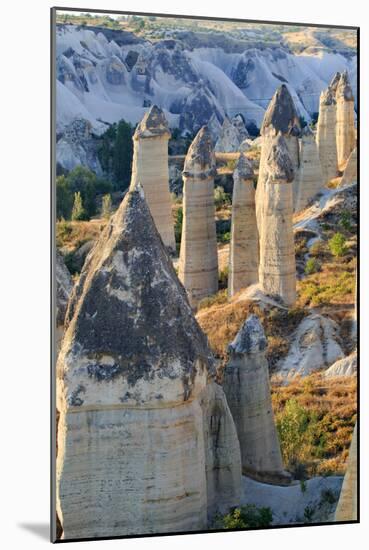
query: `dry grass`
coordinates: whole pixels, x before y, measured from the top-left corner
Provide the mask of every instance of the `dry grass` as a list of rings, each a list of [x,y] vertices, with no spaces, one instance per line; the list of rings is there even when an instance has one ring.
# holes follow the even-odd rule
[[[93,240],[93,241],[97,240],[101,232],[107,223],[107,219],[95,219],[88,221],[59,221],[56,225],[56,238],[57,246],[67,252],[72,252],[88,241]]]

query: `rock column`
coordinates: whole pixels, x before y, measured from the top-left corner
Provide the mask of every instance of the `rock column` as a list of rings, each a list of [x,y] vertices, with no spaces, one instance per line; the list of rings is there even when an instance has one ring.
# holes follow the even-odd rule
[[[357,182],[357,149],[356,146],[350,155],[340,183],[340,187],[352,184]]]
[[[349,81],[347,71],[344,71],[342,74],[337,86],[336,97],[337,108],[336,111],[336,135],[337,149],[338,165],[340,169],[343,169],[351,153],[355,147],[355,126],[354,103],[354,96]]]
[[[296,299],[296,271],[294,241],[292,220],[293,210],[293,200],[292,183],[294,176],[293,166],[284,137],[279,135],[273,140],[266,163],[267,167],[263,203],[261,207],[261,222],[259,231],[260,239],[260,255],[259,278],[262,290],[267,294],[278,296],[287,306],[292,306]]]
[[[302,136],[300,142],[300,168],[298,176],[299,181],[296,187],[297,191],[294,197],[294,211],[296,212],[301,210],[306,207],[309,202],[319,191],[323,185],[323,179],[318,150],[316,143],[314,134],[309,127],[305,127],[302,131]]]
[[[247,319],[238,333],[235,339],[229,346],[229,360],[224,372],[224,390],[236,427],[240,443],[243,474],[268,483],[286,484],[290,482],[291,476],[284,470],[279,442],[274,420],[271,398],[269,378],[269,371],[266,356],[267,341],[263,329],[257,316],[252,314]]]
[[[64,331],[64,324],[68,302],[73,286],[71,276],[61,254],[57,249],[56,254],[55,274],[56,290],[56,350],[59,350]]]
[[[201,299],[217,292],[218,288],[218,263],[215,218],[214,191],[214,177],[216,173],[216,163],[209,131],[205,125],[197,134],[188,151],[185,161],[183,175],[184,184],[183,191],[183,220],[179,266],[179,278],[187,292],[191,306],[195,307]]]
[[[258,282],[259,248],[255,206],[254,172],[251,163],[243,153],[241,153],[234,171],[233,176],[234,183],[233,188],[231,237],[229,263],[228,290],[229,296],[232,296],[240,290]]]
[[[323,180],[323,184],[327,185],[331,180],[337,176],[338,165],[336,139],[336,108],[335,93],[332,88],[328,87],[328,89],[321,93],[320,100],[316,139],[322,171]]]
[[[165,246],[172,252],[176,251],[171,199],[169,188],[168,149],[168,142],[170,135],[167,122],[163,112],[159,107],[153,105],[137,127],[133,137],[134,147],[132,170],[131,186],[135,186],[137,182],[141,184],[144,190],[146,199],[157,228]]]
[[[350,521],[357,520],[357,459],[357,427],[355,424],[350,450],[347,470],[344,479],[339,500],[335,514],[335,521]]]

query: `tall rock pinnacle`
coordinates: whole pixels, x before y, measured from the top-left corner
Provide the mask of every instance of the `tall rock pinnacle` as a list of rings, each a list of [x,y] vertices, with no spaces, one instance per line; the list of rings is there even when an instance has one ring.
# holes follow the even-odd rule
[[[294,211],[299,211],[306,207],[309,202],[319,191],[323,186],[323,178],[319,155],[317,146],[315,136],[310,128],[307,125],[302,131],[302,136],[300,142],[300,168],[298,176],[299,180],[299,184],[296,186],[297,192],[294,196]]]
[[[355,425],[351,443],[348,461],[348,464],[343,483],[339,500],[335,513],[335,521],[350,521],[357,520],[357,472],[358,463],[357,450],[357,426]]]
[[[73,287],[71,276],[64,262],[64,260],[60,252],[56,249],[55,277],[56,287],[56,348],[59,349],[63,334],[68,301]]]
[[[242,469],[244,474],[269,483],[285,484],[290,482],[291,476],[284,471],[280,447],[274,420],[271,398],[268,365],[266,357],[267,340],[262,326],[257,315],[250,315],[240,329],[235,339],[229,346],[229,360],[224,372],[224,390],[236,427],[240,443],[241,451]]]
[[[333,88],[329,87],[320,94],[319,117],[318,115],[316,142],[318,149],[322,172],[323,181],[323,185],[327,185],[331,180],[337,176],[338,167],[336,137],[336,107],[335,92]],[[336,85],[335,79],[341,77],[337,72],[332,82]]]
[[[240,458],[236,432],[222,389],[213,380],[214,369],[206,338],[194,318],[184,289],[179,282],[153,221],[141,187],[138,185],[130,190],[87,259],[69,303],[68,315],[69,321],[57,363],[57,391],[59,412],[57,474],[57,512],[62,525],[65,539],[205,529],[209,515],[227,506],[237,505],[239,500]],[[215,421],[221,426],[228,426],[227,432],[221,431],[221,450],[229,443],[229,452],[221,454],[212,437],[210,423]],[[213,411],[216,405],[218,417]]]
[[[234,186],[233,184],[232,211],[231,240],[229,262],[228,293],[231,297],[240,290],[258,282],[259,249],[255,205],[254,172],[251,163],[243,153],[241,153],[233,173]]]
[[[175,245],[174,226],[171,209],[171,198],[169,190],[168,151],[168,142],[170,135],[167,122],[163,112],[159,107],[153,105],[136,128],[133,138],[134,146],[131,186],[134,187],[138,181],[144,189],[146,199],[158,230],[165,246],[174,253]]]
[[[200,129],[189,149],[185,161],[183,175],[184,184],[183,191],[183,221],[179,267],[179,277],[187,292],[191,306],[195,307],[202,298],[214,294],[218,289],[218,264],[215,219],[214,190],[214,177],[216,173],[216,163],[210,134],[206,126]]]
[[[336,101],[337,105],[336,112],[336,135],[337,149],[338,165],[340,169],[344,168],[351,153],[355,147],[355,125],[354,102],[354,98],[347,71],[344,71],[341,75],[336,91]]]
[[[296,272],[293,228],[292,224],[293,206],[292,182],[294,177],[294,170],[284,137],[279,134],[272,142],[266,162],[267,167],[263,202],[261,206],[259,234],[260,238],[260,255],[259,278],[262,288],[265,293],[277,296],[288,305],[293,305],[296,298]]]

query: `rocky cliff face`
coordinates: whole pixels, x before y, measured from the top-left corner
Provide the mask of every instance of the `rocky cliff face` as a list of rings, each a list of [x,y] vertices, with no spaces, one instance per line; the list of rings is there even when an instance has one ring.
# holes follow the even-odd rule
[[[338,82],[336,92],[336,131],[337,151],[338,165],[341,170],[344,167],[351,153],[355,147],[355,123],[354,102],[354,98],[347,71],[344,71],[341,76]]]
[[[68,302],[73,286],[71,276],[64,262],[64,260],[60,252],[56,250],[55,276],[56,288],[56,347],[59,349],[64,330],[64,326]]]
[[[317,144],[316,143],[315,136],[308,126],[303,129],[300,141],[300,167],[298,175],[298,182],[294,189],[294,211],[297,212],[306,207],[311,200],[323,187],[323,178]]]
[[[68,324],[57,366],[57,391],[59,412],[57,475],[57,512],[61,522],[65,539],[161,532],[177,532],[206,528],[208,516],[224,506],[237,505],[240,491],[240,454],[232,419],[221,388],[214,383],[212,360],[206,339],[193,316],[183,288],[179,282],[155,227],[141,188],[137,187],[129,192],[118,210],[109,222],[96,245],[87,258],[78,283],[72,294],[68,310]]]
[[[333,81],[333,87],[328,87],[325,91],[321,93],[319,109],[319,115],[317,125],[317,132],[316,139],[322,171],[323,181],[324,185],[337,176],[338,167],[336,137],[336,104],[334,87],[336,85],[337,74]]]
[[[338,504],[335,513],[335,521],[348,521],[357,520],[357,470],[358,466],[357,445],[357,425],[355,425],[352,441],[351,443],[347,470],[344,479]]]

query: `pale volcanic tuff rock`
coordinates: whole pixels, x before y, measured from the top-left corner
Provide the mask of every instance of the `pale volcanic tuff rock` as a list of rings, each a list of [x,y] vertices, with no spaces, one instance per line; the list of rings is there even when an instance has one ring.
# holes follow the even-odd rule
[[[170,251],[175,252],[176,248],[175,244],[174,227],[171,209],[171,198],[169,188],[168,149],[168,142],[170,134],[163,111],[154,104],[146,114],[137,128],[133,137],[134,147],[131,184],[133,188],[138,181],[144,189],[145,197],[158,230],[164,244]]]
[[[212,141],[214,145],[217,141],[219,136],[222,128],[222,124],[219,121],[217,115],[213,113],[207,124],[208,129],[211,135]]]
[[[261,288],[264,293],[278,297],[287,305],[293,305],[296,299],[296,267],[292,219],[293,211],[293,196],[292,183],[294,176],[293,164],[283,135],[279,134],[272,142],[266,162],[265,179],[265,185],[263,193],[263,201],[260,207],[260,219],[259,232],[260,254],[259,277]]]
[[[337,176],[338,164],[337,156],[336,133],[336,107],[335,92],[333,88],[329,87],[320,95],[319,114],[317,124],[317,133],[316,138],[322,171],[323,179],[323,184],[326,185],[329,181]]]
[[[354,376],[357,374],[357,351],[354,352],[347,356],[337,361],[328,368],[324,373],[326,377]]]
[[[355,427],[351,443],[347,470],[344,479],[338,504],[335,513],[335,521],[348,521],[357,520],[357,472],[358,465],[357,448],[357,424]]]
[[[355,123],[354,102],[354,98],[347,71],[344,71],[341,76],[337,86],[336,95],[336,134],[337,150],[338,164],[339,168],[343,167],[347,161],[351,153],[355,147]]]
[[[295,187],[294,202],[294,211],[297,212],[305,208],[314,196],[320,191],[323,186],[323,178],[318,150],[316,143],[314,134],[307,125],[302,131],[302,136],[300,140],[300,169],[298,175],[298,183]]]
[[[346,167],[343,174],[342,179],[340,183],[340,188],[347,185],[351,185],[352,183],[357,182],[357,165],[358,161],[357,156],[357,149],[356,147],[351,153],[348,159]]]
[[[179,277],[187,292],[191,306],[195,307],[202,298],[214,294],[218,289],[218,262],[215,217],[214,192],[214,177],[216,173],[216,163],[210,133],[205,125],[197,134],[188,151],[185,161],[183,175],[184,184],[183,191],[183,221],[179,265]]]
[[[221,128],[220,134],[215,146],[215,152],[235,152],[239,150],[240,142],[241,144],[240,135],[238,129],[232,124],[230,120],[226,117]]]
[[[245,121],[242,115],[240,114],[236,114],[231,120],[232,125],[237,129],[239,135],[240,141],[241,142],[250,137],[245,125]]]
[[[73,286],[73,284],[70,273],[65,265],[64,260],[60,252],[56,249],[55,277],[56,287],[56,348],[59,349],[64,329],[64,325],[68,302]]]
[[[233,507],[239,503],[241,471],[239,447],[232,418],[221,389],[213,380],[214,369],[206,338],[193,316],[184,290],[177,278],[169,257],[163,246],[144,198],[142,187],[130,190],[116,213],[111,219],[87,259],[70,301],[67,315],[69,322],[57,364],[57,391],[59,412],[57,474],[57,512],[62,524],[65,539],[206,529],[209,514],[222,509],[223,504]]]
[[[234,184],[233,186],[232,209],[231,238],[229,260],[228,295],[232,296],[240,290],[258,282],[259,246],[255,207],[254,171],[251,163],[243,153],[241,153],[236,165],[233,175]]]
[[[269,483],[285,484],[291,482],[291,476],[284,470],[279,442],[275,425],[270,391],[268,363],[266,357],[267,340],[262,325],[256,315],[251,315],[246,320],[234,340],[229,346],[229,360],[225,368],[224,377],[224,390],[236,427],[241,449],[242,470],[244,474]]]

